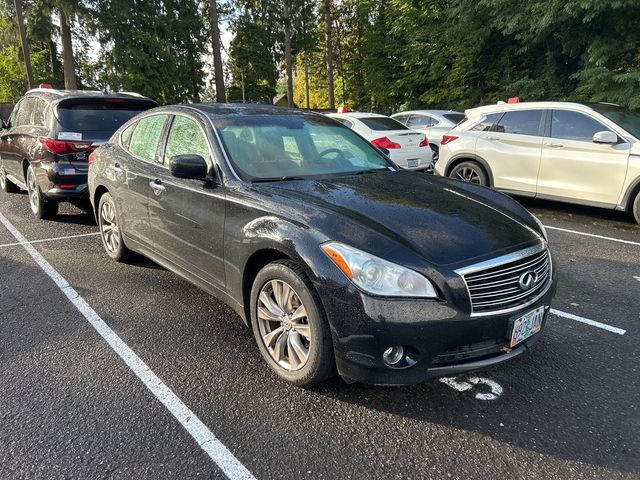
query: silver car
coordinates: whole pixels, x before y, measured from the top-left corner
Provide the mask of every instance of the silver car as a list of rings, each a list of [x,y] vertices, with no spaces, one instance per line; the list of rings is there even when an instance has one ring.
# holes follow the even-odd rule
[[[431,148],[433,151],[433,159],[434,163],[438,160],[440,143],[442,139],[442,136],[464,119],[464,113],[450,110],[415,110],[397,113],[391,116],[391,117],[412,129],[426,134]]]

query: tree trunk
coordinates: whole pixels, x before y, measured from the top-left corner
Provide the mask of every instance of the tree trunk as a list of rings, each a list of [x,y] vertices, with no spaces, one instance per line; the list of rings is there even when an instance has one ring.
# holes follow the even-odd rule
[[[302,29],[304,48],[303,52],[304,68],[305,99],[306,109],[310,109],[310,100],[309,96],[310,92],[309,85],[309,71],[308,54],[307,50],[308,48],[306,26],[307,6],[305,0],[303,0],[302,25]]]
[[[291,22],[289,10],[289,0],[284,0],[283,5],[283,11],[285,35],[284,44],[285,42],[285,58],[286,74],[287,98],[289,107],[294,107],[293,96],[292,53],[291,48]]]
[[[325,21],[325,30],[326,52],[327,79],[328,87],[328,108],[335,109],[334,87],[333,70],[333,55],[332,32],[332,0],[324,0],[325,12],[324,11]]]
[[[219,103],[226,103],[226,98],[222,58],[221,52],[220,35],[218,20],[218,13],[216,0],[209,0],[209,14],[210,30],[212,45],[214,64],[214,76],[216,88],[216,101]]]
[[[77,90],[77,85],[75,71],[75,65],[73,53],[72,38],[71,31],[67,14],[62,8],[59,8],[61,37],[63,54],[63,68],[65,89],[70,90]]]
[[[30,89],[35,87],[30,56],[30,49],[26,35],[26,34],[22,9],[22,0],[15,0],[16,15],[20,36],[27,77],[28,87]]]

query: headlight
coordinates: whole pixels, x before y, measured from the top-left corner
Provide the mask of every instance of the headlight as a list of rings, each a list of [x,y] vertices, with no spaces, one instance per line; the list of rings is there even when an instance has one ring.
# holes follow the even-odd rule
[[[437,298],[437,293],[432,283],[419,273],[399,265],[394,264],[370,254],[337,242],[332,242],[321,245],[322,249],[343,273],[355,284],[363,290],[374,295],[398,297],[412,297]]]
[[[536,222],[540,229],[545,240],[548,240],[547,235],[546,229],[545,228],[541,221],[535,215],[531,214],[531,215]]]

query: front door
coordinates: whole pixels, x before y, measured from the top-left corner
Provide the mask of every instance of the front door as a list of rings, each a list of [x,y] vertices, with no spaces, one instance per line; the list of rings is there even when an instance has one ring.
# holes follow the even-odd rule
[[[598,204],[615,205],[622,191],[628,164],[630,144],[623,141],[615,145],[593,143],[593,135],[597,132],[611,129],[591,116],[581,112],[566,110],[552,110],[550,130],[544,139],[538,186],[538,195],[572,199]]]
[[[213,181],[176,178],[170,174],[170,159],[178,155],[201,155],[209,166],[210,172],[214,172],[214,161],[204,127],[198,119],[189,116],[175,115],[171,124],[164,151],[162,164],[155,167],[152,190],[149,196],[149,209],[151,232],[158,253],[200,279],[219,288],[224,288],[223,240],[225,211],[225,195],[222,187]]]

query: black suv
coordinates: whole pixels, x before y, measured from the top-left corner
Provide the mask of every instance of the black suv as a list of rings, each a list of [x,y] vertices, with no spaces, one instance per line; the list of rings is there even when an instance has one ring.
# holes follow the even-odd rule
[[[2,122],[0,133],[0,188],[6,192],[17,192],[21,188],[28,191],[31,209],[37,218],[49,218],[57,214],[59,201],[87,198],[88,155],[96,146],[105,142],[126,121],[141,112],[157,106],[156,101],[134,94],[106,94],[96,91],[68,91],[45,88],[29,90],[14,108],[7,122]]]

